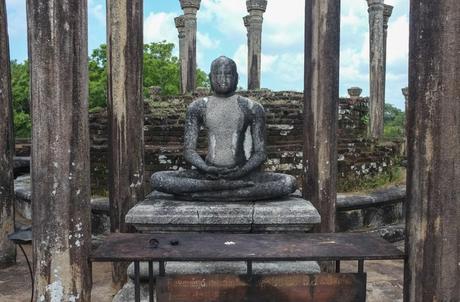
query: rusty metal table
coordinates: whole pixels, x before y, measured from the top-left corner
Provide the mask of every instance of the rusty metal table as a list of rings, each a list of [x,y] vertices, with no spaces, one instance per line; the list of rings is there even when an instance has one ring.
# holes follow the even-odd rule
[[[405,259],[405,254],[386,241],[375,235],[363,233],[333,233],[259,234],[188,233],[143,234],[135,233],[116,233],[108,236],[99,247],[90,255],[90,260],[94,262],[110,262],[133,261],[135,273],[135,300],[140,302],[139,269],[139,261],[149,262],[150,284],[149,289],[151,302],[153,299],[153,262],[159,262],[159,276],[165,276],[165,261],[245,261],[247,265],[247,274],[252,274],[252,262],[277,261],[336,261],[336,272],[340,272],[340,260],[358,260],[358,272],[364,272],[364,260],[382,260]]]

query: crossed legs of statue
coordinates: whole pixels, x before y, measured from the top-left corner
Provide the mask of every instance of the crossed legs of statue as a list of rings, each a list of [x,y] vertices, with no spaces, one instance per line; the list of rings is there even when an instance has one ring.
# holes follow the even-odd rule
[[[154,173],[151,178],[151,183],[154,189],[161,192],[172,194],[183,200],[208,201],[251,201],[269,199],[286,196],[294,192],[297,188],[296,179],[292,176],[284,174],[267,172],[253,172],[242,178],[237,180],[216,179],[218,180],[208,179],[205,174],[201,173],[197,170],[187,170],[183,171],[164,171]]]

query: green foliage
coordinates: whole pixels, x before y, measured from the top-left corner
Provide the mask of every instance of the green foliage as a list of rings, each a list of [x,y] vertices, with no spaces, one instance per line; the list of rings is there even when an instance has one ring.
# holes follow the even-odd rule
[[[160,86],[162,89],[162,93],[166,95],[178,94],[180,90],[180,67],[178,58],[172,55],[172,51],[175,45],[164,41],[159,43],[153,43],[144,45],[144,94],[147,94],[148,87],[155,86]]]
[[[210,88],[210,81],[208,75],[203,71],[199,69],[197,69],[197,87],[201,87]]]
[[[27,60],[22,63],[18,63],[16,60],[12,60],[10,65],[11,69],[12,85],[13,109],[14,129],[16,137],[27,138],[31,136],[31,121],[30,117],[29,94],[29,65]]]
[[[405,112],[404,112],[390,104],[385,104],[384,113],[384,139],[392,140],[397,139],[404,139],[405,135]],[[365,125],[369,125],[369,113],[367,113],[361,117],[361,122]]]
[[[369,125],[369,113],[367,113],[361,116],[361,123],[365,125]]]
[[[14,126],[15,136],[19,138],[29,138],[31,135],[31,129],[32,125],[30,115],[27,113],[20,111],[16,111],[12,114],[14,114]]]
[[[12,90],[13,102],[13,106],[16,112],[17,111],[28,113],[30,112],[29,103],[29,66],[28,61],[24,61],[24,63],[19,63],[14,59],[11,63]]]
[[[399,109],[395,107],[390,104],[385,104],[384,119],[384,139],[403,139],[405,136],[405,113]]]
[[[152,86],[161,86],[163,95],[169,95],[178,94],[180,89],[180,64],[178,58],[172,55],[174,44],[165,42],[144,44],[144,93],[147,97],[148,88]],[[20,63],[15,60],[11,61],[12,85],[15,131],[17,137],[30,137],[31,129],[29,98],[29,70],[28,61]],[[107,48],[104,43],[98,48],[93,50],[89,58],[88,66],[89,86],[89,108],[90,112],[95,111],[106,107],[107,91],[107,81],[106,77],[107,73]],[[197,87],[210,87],[207,75],[204,71],[197,69]]]
[[[164,42],[144,44],[144,63],[143,78],[144,95],[148,96],[148,88],[154,86],[161,86],[163,95],[172,95],[180,93],[180,64],[178,58],[172,55],[174,44],[163,41]],[[106,52],[106,45],[104,44],[94,50],[89,60],[90,84],[90,109],[96,107],[106,107],[106,67],[107,63]],[[209,87],[209,83],[206,73],[198,69],[197,72],[197,86],[202,86]]]
[[[365,177],[361,177],[339,178],[337,184],[337,191],[342,193],[349,192],[362,192],[371,191],[377,188],[380,188],[385,186],[401,184],[405,182],[405,169],[400,167],[395,166],[390,168],[384,172],[373,175],[369,175]]]
[[[89,87],[89,108],[106,107],[107,85],[107,77],[106,79],[107,72],[106,67],[107,63],[106,50],[106,45],[104,44],[98,48],[94,49],[89,59],[88,65]]]

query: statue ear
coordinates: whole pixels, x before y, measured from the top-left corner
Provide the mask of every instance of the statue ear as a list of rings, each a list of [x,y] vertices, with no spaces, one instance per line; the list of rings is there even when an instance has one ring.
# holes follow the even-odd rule
[[[235,80],[234,91],[236,91],[238,86],[239,79],[239,75],[240,74],[236,73]]]
[[[211,90],[212,91],[214,91],[213,83],[212,78],[212,73],[209,73],[208,76],[210,84]]]

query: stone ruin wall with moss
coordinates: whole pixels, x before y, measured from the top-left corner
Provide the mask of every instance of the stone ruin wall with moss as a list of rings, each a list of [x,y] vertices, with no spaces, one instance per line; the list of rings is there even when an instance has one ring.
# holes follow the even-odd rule
[[[372,141],[366,139],[367,124],[366,126],[367,107],[368,98],[361,98],[356,101],[346,98],[339,98],[338,157],[338,188],[341,192],[354,190],[367,183],[377,182],[381,179],[391,179],[400,163],[402,144],[397,142],[387,142],[383,144],[376,144]],[[265,170],[286,173],[296,176],[301,184],[302,179],[302,153],[303,131],[302,126],[303,94],[296,92],[274,92],[261,90],[248,92],[244,91],[239,93],[263,104],[267,118],[267,139],[268,159],[265,165]],[[153,93],[145,102],[144,128],[145,132],[145,163],[146,183],[154,171],[167,170],[176,170],[182,167],[189,168],[182,157],[183,129],[186,107],[199,95],[189,96],[162,96]],[[107,190],[107,160],[108,156],[107,147],[107,114],[105,110],[90,113],[91,163],[91,173],[93,193],[100,194]],[[204,133],[200,138],[199,142],[200,152],[205,155],[206,138]]]

